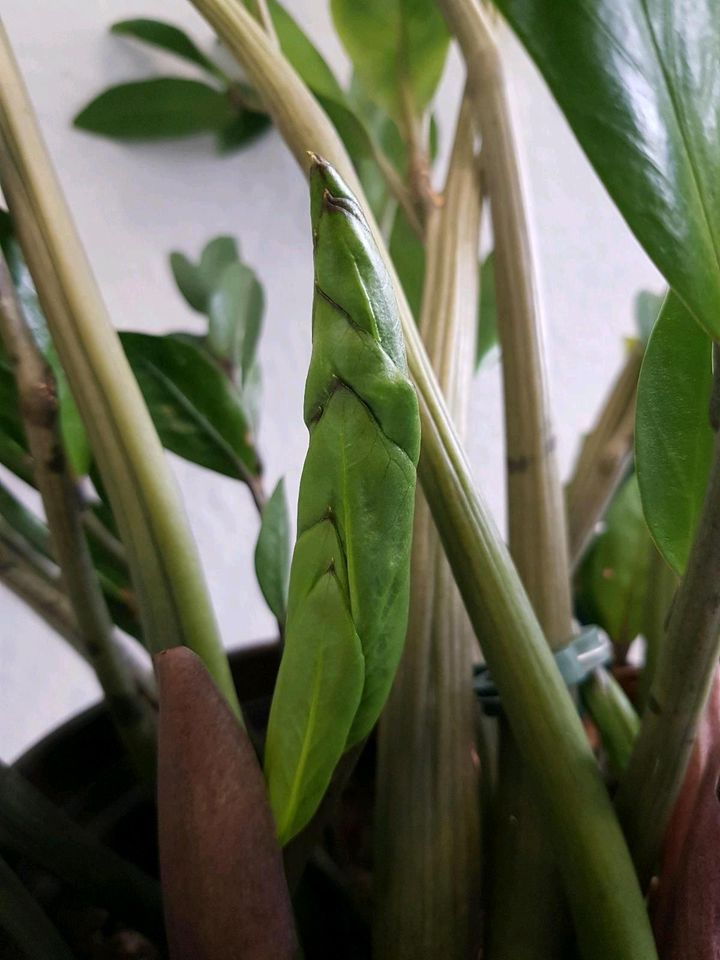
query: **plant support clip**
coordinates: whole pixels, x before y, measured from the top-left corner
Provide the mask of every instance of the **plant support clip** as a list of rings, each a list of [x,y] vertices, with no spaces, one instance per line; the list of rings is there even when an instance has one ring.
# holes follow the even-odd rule
[[[570,687],[581,685],[594,670],[611,662],[613,658],[612,646],[606,633],[596,625],[586,625],[566,645],[554,652],[555,662],[566,684]],[[486,715],[497,716],[501,709],[500,696],[490,674],[488,667],[483,664],[475,667],[473,685],[475,693]]]

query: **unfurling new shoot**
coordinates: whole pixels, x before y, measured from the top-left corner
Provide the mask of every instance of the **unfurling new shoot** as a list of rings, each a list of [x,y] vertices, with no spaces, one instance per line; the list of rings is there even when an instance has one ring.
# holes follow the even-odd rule
[[[407,623],[410,548],[419,440],[418,403],[407,372],[398,312],[392,285],[356,199],[330,165],[314,157],[310,178],[315,274],[312,356],[306,385],[304,415],[311,436],[298,495],[298,537],[291,568],[285,648],[269,719],[265,764],[270,799],[280,839],[285,843],[305,825],[317,808],[340,756],[370,733],[387,698],[401,652]]]

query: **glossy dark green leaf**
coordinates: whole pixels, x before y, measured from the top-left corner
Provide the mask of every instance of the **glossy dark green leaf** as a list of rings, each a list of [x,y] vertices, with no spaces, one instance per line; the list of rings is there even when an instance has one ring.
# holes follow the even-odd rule
[[[634,309],[635,323],[639,338],[642,344],[646,346],[665,299],[665,295],[660,295],[647,291],[641,291],[635,296]]]
[[[673,569],[682,575],[696,529],[709,474],[713,445],[713,433],[710,427],[708,411],[712,383],[711,346],[709,338],[691,319],[687,310],[672,291],[668,296],[650,338],[639,378],[636,417],[636,468],[645,516],[652,535],[660,551]]]
[[[170,264],[176,284],[190,306],[200,313],[207,313],[210,297],[227,266],[239,261],[239,252],[235,239],[228,236],[220,236],[210,240],[203,250],[198,264],[193,263],[183,254],[177,251],[170,254]]]
[[[495,286],[494,253],[492,252],[487,255],[480,268],[478,311],[478,322],[476,342],[476,370],[493,355],[498,344],[497,323],[497,306]]]
[[[260,529],[254,555],[255,570],[259,586],[270,609],[280,623],[284,623],[286,613],[290,560],[290,526],[283,479],[281,478],[263,509]]]
[[[320,53],[294,19],[277,0],[268,0],[268,7],[282,51],[293,67],[314,94],[342,103],[344,99],[344,94],[332,71]]]
[[[157,336],[135,333],[123,333],[120,338],[164,446],[178,455],[216,472],[241,479],[257,474],[258,464],[248,419],[239,397],[227,378],[206,353],[184,340],[171,336]]]
[[[690,4],[665,0],[598,0],[497,0],[500,7],[538,65],[588,157],[640,243],[692,314],[711,335],[720,336],[720,124],[718,120],[718,92],[720,88],[720,18],[715,0],[693,0]]]
[[[578,602],[583,619],[601,626],[607,633],[616,647],[627,649],[636,637],[643,632],[648,593],[652,586],[648,581],[651,557],[652,542],[643,512],[637,480],[634,472],[618,490],[605,516],[603,532],[595,539],[579,570],[577,588]]]
[[[425,274],[425,251],[423,243],[409,224],[402,210],[397,208],[389,243],[389,251],[414,316],[418,320],[420,312]]]
[[[402,100],[406,97],[414,114],[420,115],[432,97],[442,74],[449,42],[449,32],[435,0],[369,0],[359,3],[354,0],[331,0],[331,9],[336,29],[357,73],[372,98],[397,119],[403,115]]]
[[[193,63],[214,76],[223,77],[222,71],[200,50],[192,39],[181,29],[163,21],[144,18],[137,18],[117,22],[109,28],[113,34],[128,36],[145,43],[162,49],[179,57]]]
[[[84,108],[74,119],[75,126],[89,132],[116,139],[141,140],[157,140],[178,138],[221,130],[232,122],[236,114],[225,92],[200,81],[177,77],[160,77],[123,84],[107,89]]]
[[[218,150],[222,153],[228,153],[249,146],[271,127],[271,121],[269,115],[249,110],[243,110],[225,126],[218,130],[216,139]]]

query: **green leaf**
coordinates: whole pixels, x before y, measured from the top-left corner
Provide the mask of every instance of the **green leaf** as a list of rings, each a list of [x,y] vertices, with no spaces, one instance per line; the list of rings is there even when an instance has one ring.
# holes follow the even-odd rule
[[[176,77],[161,77],[127,83],[107,89],[83,109],[74,119],[75,127],[110,138],[134,140],[157,140],[178,138],[221,130],[232,122],[236,115],[226,92],[199,81]]]
[[[580,614],[584,620],[595,623],[605,630],[616,647],[625,650],[643,631],[648,593],[652,586],[648,581],[652,546],[652,542],[643,512],[637,478],[633,473],[618,490],[605,516],[603,532],[599,534],[586,556],[578,573],[577,597]]]
[[[285,56],[298,74],[315,95],[325,97],[340,103],[344,102],[344,94],[332,71],[322,56],[293,18],[277,0],[268,0],[268,7],[282,51]]]
[[[713,447],[713,433],[709,423],[708,409],[712,385],[711,344],[709,338],[690,318],[687,310],[674,293],[669,292],[647,346],[638,385],[636,420],[636,468],[645,517],[656,545],[671,567],[681,575],[684,571],[697,526],[709,474]]]
[[[369,0],[359,3],[354,0],[331,0],[331,9],[336,29],[357,73],[372,99],[385,108],[396,119],[403,115],[402,100],[406,96],[414,113],[419,116],[432,98],[442,73],[449,42],[448,30],[437,5],[433,0]]]
[[[260,529],[256,545],[254,558],[255,568],[258,583],[269,608],[280,623],[284,623],[286,613],[290,558],[290,524],[287,509],[283,479],[281,478],[263,509]]]
[[[202,251],[199,263],[196,265],[180,252],[170,253],[170,264],[176,284],[189,305],[199,313],[207,313],[211,296],[227,266],[239,261],[239,252],[235,239],[228,236],[219,236],[210,241]]]
[[[636,295],[634,309],[636,327],[641,344],[646,346],[665,299],[665,295],[660,295],[647,291],[641,291]]]
[[[498,344],[497,321],[497,306],[495,285],[494,252],[490,252],[486,257],[480,268],[478,312],[478,322],[476,342],[476,370],[489,360]]]
[[[110,27],[111,33],[131,37],[145,43],[160,48],[194,64],[216,77],[223,78],[223,74],[216,64],[207,57],[184,31],[174,25],[158,20],[143,18],[118,21]]]
[[[245,383],[255,362],[264,309],[264,296],[263,289],[252,269],[242,262],[236,261],[225,268],[209,298],[207,313],[209,318],[208,335],[208,348],[217,358],[228,362],[239,371],[239,387]]]
[[[172,336],[155,336],[137,333],[121,333],[121,341],[163,445],[177,455],[221,474],[244,480],[257,474],[259,466],[247,417],[239,398],[226,377],[205,353],[186,341]]]
[[[718,91],[720,87],[720,18],[715,0],[681,3],[664,0],[577,0],[560,4],[554,0],[499,0],[499,5],[536,62],[587,155],[635,235],[690,313],[713,336],[720,337],[720,124],[718,120]]]
[[[250,145],[271,127],[271,120],[267,114],[243,109],[236,117],[225,126],[218,130],[216,139],[218,150],[222,153],[229,153]]]
[[[396,269],[416,321],[420,313],[425,275],[425,251],[423,243],[409,224],[402,210],[397,208],[389,243],[389,252]]]

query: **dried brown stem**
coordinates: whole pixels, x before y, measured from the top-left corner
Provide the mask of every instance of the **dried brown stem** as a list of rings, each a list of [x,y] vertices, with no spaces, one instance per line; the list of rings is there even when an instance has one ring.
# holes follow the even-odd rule
[[[611,388],[593,427],[585,437],[571,478],[566,487],[569,551],[573,568],[577,567],[607,506],[623,477],[632,458],[634,437],[635,398],[643,351],[640,343],[634,343],[621,371]]]

